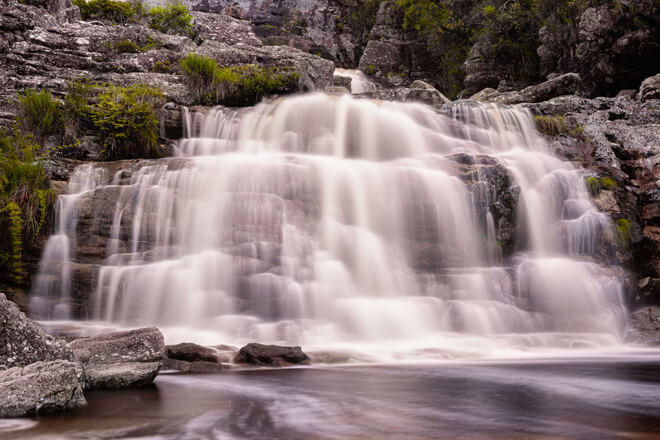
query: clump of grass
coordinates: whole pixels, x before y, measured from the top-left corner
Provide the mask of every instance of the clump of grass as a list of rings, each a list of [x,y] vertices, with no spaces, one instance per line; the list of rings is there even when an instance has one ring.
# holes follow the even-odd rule
[[[167,60],[163,62],[158,61],[154,63],[153,70],[154,72],[167,74],[171,72],[171,63]]]
[[[126,1],[112,0],[73,0],[73,4],[79,7],[81,13],[81,17],[85,20],[103,20],[122,24],[138,22],[145,14],[144,8],[139,0]]]
[[[27,90],[18,95],[19,112],[20,114],[17,120],[23,131],[33,134],[36,140],[40,141],[51,135],[62,133],[63,125],[63,120],[62,107],[61,103],[53,99],[50,91],[46,90],[39,91],[31,90]]]
[[[115,43],[114,48],[117,52],[122,53],[136,53],[140,52],[140,48],[137,44],[132,41],[128,40],[121,40]]]
[[[191,35],[193,34],[192,17],[188,8],[178,0],[166,6],[158,6],[150,9],[148,13],[150,20],[149,27],[164,33]]]
[[[144,85],[129,87],[119,87],[110,85],[97,98],[97,102],[89,106],[85,111],[95,130],[99,132],[104,140],[101,158],[107,160],[114,160],[145,157],[157,157],[161,154],[158,142],[158,133],[159,123],[155,108],[163,104],[164,100],[162,93],[158,90]]]
[[[626,250],[628,249],[632,241],[632,223],[628,219],[623,218],[616,220],[615,225],[618,239],[618,243],[621,249]]]
[[[192,53],[179,61],[184,74],[186,82],[192,94],[195,101],[206,105],[212,105],[214,102],[214,95],[213,86],[215,74],[218,69],[217,63],[211,59]]]
[[[618,187],[618,183],[614,179],[607,177],[598,178],[591,176],[585,179],[586,186],[594,197],[599,194],[601,190],[612,190]]]
[[[187,83],[195,100],[199,103],[206,105],[222,104],[236,106],[254,105],[264,96],[275,94],[291,93],[296,90],[299,77],[298,73],[289,68],[275,67],[270,68],[251,65],[245,65],[225,67],[219,67],[214,60],[194,54],[191,54],[179,61]]]

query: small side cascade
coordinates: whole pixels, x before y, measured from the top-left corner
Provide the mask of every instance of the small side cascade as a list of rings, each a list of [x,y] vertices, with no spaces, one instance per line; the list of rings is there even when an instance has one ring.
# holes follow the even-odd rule
[[[60,195],[57,199],[55,209],[55,220],[56,230],[54,234],[50,236],[44,248],[40,263],[40,269],[34,283],[34,287],[30,301],[30,310],[33,315],[41,318],[62,319],[72,319],[70,302],[72,275],[72,261],[75,257],[72,252],[76,238],[76,230],[78,218],[77,203],[80,198],[91,192],[105,182],[106,177],[103,169],[97,168],[90,164],[85,164],[76,168],[68,183],[67,194]]]

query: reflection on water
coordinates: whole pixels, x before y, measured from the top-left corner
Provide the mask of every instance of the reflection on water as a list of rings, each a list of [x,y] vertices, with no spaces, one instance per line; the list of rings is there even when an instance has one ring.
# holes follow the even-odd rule
[[[413,365],[246,371],[217,375],[160,375],[153,387],[117,392],[98,391],[89,394],[90,407],[66,415],[40,418],[37,427],[9,433],[0,426],[0,439],[24,439],[59,438],[101,439],[105,438],[179,440],[190,439],[554,439],[660,439],[660,361],[655,354],[578,360],[538,360],[529,362]]]

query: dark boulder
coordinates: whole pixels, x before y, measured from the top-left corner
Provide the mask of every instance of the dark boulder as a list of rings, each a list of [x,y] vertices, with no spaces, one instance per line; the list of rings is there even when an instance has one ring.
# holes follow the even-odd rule
[[[306,365],[310,363],[308,355],[304,353],[300,347],[291,347],[272,345],[266,345],[255,343],[250,343],[240,349],[233,361],[237,364],[242,364],[256,366],[262,366],[279,367],[297,365]]]

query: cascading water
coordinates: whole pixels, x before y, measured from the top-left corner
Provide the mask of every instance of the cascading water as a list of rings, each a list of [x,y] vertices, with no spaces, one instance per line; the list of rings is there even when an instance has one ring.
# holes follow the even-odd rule
[[[351,79],[351,90],[350,90],[352,94],[361,94],[377,90],[377,87],[375,83],[369,79],[367,75],[363,72],[359,70],[344,69],[336,68],[334,74],[336,76]]]
[[[170,342],[188,341],[241,344],[250,341],[304,344],[306,348],[359,346],[366,351],[414,351],[432,356],[490,354],[503,350],[614,346],[620,343],[625,318],[620,270],[601,262],[612,228],[607,218],[592,206],[580,171],[552,155],[525,110],[473,104],[456,105],[450,118],[423,105],[394,103],[313,94],[283,99],[240,110],[216,108],[204,116],[186,114],[186,134],[178,145],[178,158],[147,161],[129,176],[115,176],[109,187],[117,189],[116,205],[107,237],[107,257],[99,270],[90,313],[95,320],[129,326],[159,325]],[[67,262],[75,228],[75,195],[61,197],[59,215],[64,225],[51,241],[59,243],[57,257]],[[42,273],[34,295],[37,303],[59,286],[63,299],[69,296],[66,265],[60,264],[61,280],[53,284],[52,254],[47,246]],[[96,190],[93,166],[79,167],[69,187],[72,194]],[[80,187],[78,181],[86,175],[89,183]]]

